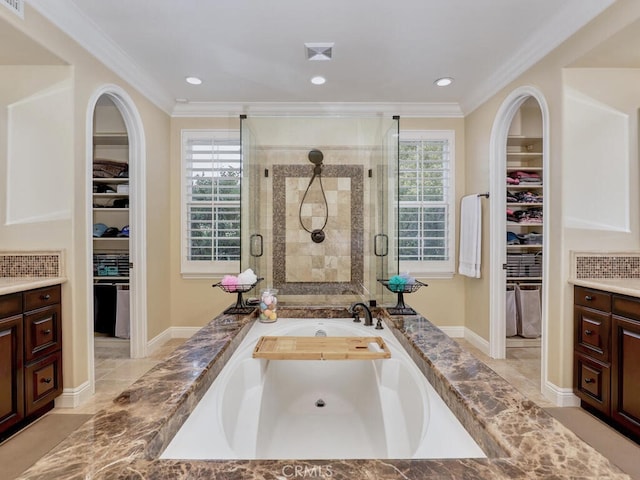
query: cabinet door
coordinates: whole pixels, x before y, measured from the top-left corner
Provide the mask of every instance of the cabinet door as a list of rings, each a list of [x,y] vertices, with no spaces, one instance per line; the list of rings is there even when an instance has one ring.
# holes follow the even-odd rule
[[[614,315],[612,319],[613,330],[612,347],[612,416],[614,420],[634,433],[640,436],[640,321],[629,319]]]
[[[3,432],[20,421],[24,418],[23,357],[23,336],[22,315],[17,315],[0,320],[0,432]]]

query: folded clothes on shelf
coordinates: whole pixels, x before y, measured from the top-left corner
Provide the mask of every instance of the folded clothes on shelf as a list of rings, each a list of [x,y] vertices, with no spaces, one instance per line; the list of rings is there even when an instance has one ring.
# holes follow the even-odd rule
[[[523,183],[532,184],[541,184],[542,182],[541,176],[537,172],[523,171],[519,170],[508,173],[507,178],[507,184],[519,184]]]
[[[543,203],[543,195],[530,191],[514,192],[507,191],[506,198],[507,203]]]
[[[541,208],[530,208],[523,210],[515,210],[508,209],[506,210],[507,220],[508,221],[519,223],[543,223],[543,213]]]

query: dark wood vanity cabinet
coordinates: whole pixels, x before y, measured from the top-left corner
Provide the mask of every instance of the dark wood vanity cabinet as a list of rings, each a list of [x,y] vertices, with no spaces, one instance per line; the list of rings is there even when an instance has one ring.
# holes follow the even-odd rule
[[[61,292],[60,285],[0,296],[0,434],[36,418],[53,407],[54,398],[62,393],[62,355]]]
[[[606,415],[610,415],[610,387],[611,367],[610,344],[611,318],[611,294],[575,286],[574,295],[574,392],[584,402]]]
[[[22,297],[20,293],[10,295],[0,296],[0,432],[7,430],[20,422],[24,419],[23,354],[23,336]]]
[[[598,411],[623,430],[640,437],[640,299],[632,297],[576,286],[574,290],[574,392],[581,400],[582,405]]]
[[[614,296],[612,311],[612,368],[612,400],[611,413],[613,420],[627,428],[636,435],[640,436],[640,299]]]

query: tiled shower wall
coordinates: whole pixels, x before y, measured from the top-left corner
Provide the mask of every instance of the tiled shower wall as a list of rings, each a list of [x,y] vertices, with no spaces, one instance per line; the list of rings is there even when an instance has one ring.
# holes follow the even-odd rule
[[[375,288],[375,262],[370,260],[370,231],[375,224],[375,208],[371,200],[371,188],[375,179],[368,176],[379,152],[374,148],[334,147],[316,147],[324,153],[324,166],[322,172],[322,183],[327,203],[325,207],[318,177],[314,180],[300,208],[306,190],[312,177],[314,165],[307,158],[310,148],[281,147],[261,147],[258,152],[258,161],[270,171],[260,180],[260,194],[261,230],[264,237],[265,255],[263,262],[264,278],[273,279],[271,286],[279,289],[279,294],[287,296],[287,301],[335,301],[335,295],[351,296],[350,300],[368,298],[368,291]],[[325,220],[325,212],[329,213],[324,230],[326,237],[322,243],[314,243],[301,224],[309,230],[322,228]]]

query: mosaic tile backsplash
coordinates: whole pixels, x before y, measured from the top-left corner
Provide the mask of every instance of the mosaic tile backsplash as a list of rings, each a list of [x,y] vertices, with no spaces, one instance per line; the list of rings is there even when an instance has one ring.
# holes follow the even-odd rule
[[[0,277],[57,277],[62,276],[62,268],[61,253],[51,252],[31,252],[27,253],[0,253]]]
[[[577,279],[593,279],[640,278],[640,255],[636,256],[627,254],[612,254],[608,255],[576,255],[575,262],[575,274]]]

